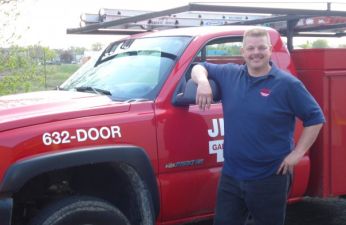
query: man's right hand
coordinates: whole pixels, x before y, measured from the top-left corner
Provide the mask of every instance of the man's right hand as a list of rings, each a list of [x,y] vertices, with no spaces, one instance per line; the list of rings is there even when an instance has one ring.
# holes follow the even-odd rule
[[[206,69],[201,65],[197,65],[193,67],[191,75],[192,80],[197,84],[196,103],[199,107],[200,109],[204,110],[207,108],[208,110],[213,99],[211,87],[208,80],[208,73]]]
[[[198,84],[196,96],[196,103],[199,107],[202,110],[209,109],[213,99],[212,91],[209,83],[207,79],[206,81],[200,82]]]

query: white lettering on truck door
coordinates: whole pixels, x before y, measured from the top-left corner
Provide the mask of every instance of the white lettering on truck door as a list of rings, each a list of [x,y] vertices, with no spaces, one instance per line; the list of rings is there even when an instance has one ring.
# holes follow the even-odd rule
[[[210,140],[209,143],[209,154],[214,155],[212,154],[216,154],[216,160],[219,164],[219,162],[224,162],[223,151],[223,145],[224,139],[223,141],[224,133],[224,119],[222,118],[218,118],[220,119],[212,119],[212,125],[213,125],[212,129],[208,129],[208,133],[209,137],[214,138],[219,136],[223,139],[215,140]]]
[[[74,131],[61,131],[45,132],[42,136],[42,141],[44,145],[50,145],[54,144],[54,145],[71,143],[71,142],[75,141],[80,142],[84,142],[90,140],[92,141],[113,139],[120,138],[122,137],[121,132],[121,130],[119,126],[111,126],[109,127],[105,126],[100,128],[77,129]]]

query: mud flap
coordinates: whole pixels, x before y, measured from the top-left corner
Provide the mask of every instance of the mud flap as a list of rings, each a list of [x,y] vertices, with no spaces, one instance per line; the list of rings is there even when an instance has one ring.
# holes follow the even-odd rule
[[[0,224],[3,225],[11,225],[12,210],[13,204],[13,199],[11,198],[2,198],[4,199],[0,199]]]

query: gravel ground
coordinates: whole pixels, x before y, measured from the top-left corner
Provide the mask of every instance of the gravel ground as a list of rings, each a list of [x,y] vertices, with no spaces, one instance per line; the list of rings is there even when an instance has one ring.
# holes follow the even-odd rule
[[[315,198],[304,198],[304,200],[298,203],[293,204],[288,206],[287,211],[286,221],[285,225],[346,225],[346,199],[338,198],[325,199]],[[212,221],[205,221],[203,222],[193,223],[187,225],[212,225]]]

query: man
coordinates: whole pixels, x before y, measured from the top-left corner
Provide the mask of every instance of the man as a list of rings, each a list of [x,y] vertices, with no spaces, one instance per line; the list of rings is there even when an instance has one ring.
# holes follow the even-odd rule
[[[320,108],[314,99],[299,80],[290,74],[281,70],[270,61],[272,49],[268,32],[261,28],[255,28],[244,32],[242,52],[246,65],[226,64],[220,65],[205,63],[194,66],[192,73],[192,78],[197,84],[196,104],[203,110],[208,109],[212,100],[212,94],[208,79],[213,79],[220,88],[223,108],[225,132],[224,145],[224,164],[218,189],[216,209],[216,214],[214,220],[214,225],[243,225],[249,212],[252,216],[256,225],[284,225],[287,196],[290,183],[290,175],[294,167],[303,157],[315,140],[325,120]],[[294,145],[293,137],[295,122],[295,116],[303,121],[304,129],[296,145]]]

